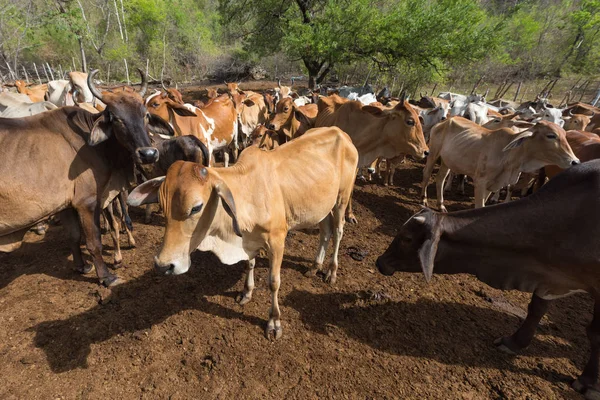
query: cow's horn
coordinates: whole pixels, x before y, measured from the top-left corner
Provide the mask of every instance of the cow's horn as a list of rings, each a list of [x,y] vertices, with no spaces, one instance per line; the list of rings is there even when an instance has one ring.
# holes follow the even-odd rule
[[[72,93],[72,97],[73,101],[76,106],[79,106],[79,104],[77,100],[77,95],[78,97],[79,92],[77,88],[75,88]]]
[[[570,109],[569,112],[569,114],[572,118],[573,116],[573,109]]]
[[[147,90],[148,84],[146,77],[146,75],[142,69],[138,68],[138,71],[140,75],[142,80],[141,84],[141,88],[138,93],[142,98],[145,94]]]
[[[100,71],[97,69],[93,69],[88,76],[87,82],[91,92],[95,97],[102,101],[103,99],[101,92],[96,88],[94,83],[93,80],[94,76]]]

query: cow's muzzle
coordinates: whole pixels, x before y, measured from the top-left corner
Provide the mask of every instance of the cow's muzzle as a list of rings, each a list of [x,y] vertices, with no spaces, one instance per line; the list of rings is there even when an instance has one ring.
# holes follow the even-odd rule
[[[382,256],[377,259],[376,264],[377,267],[380,273],[386,276],[390,276],[394,274],[395,270],[395,269],[387,265],[383,260],[383,256]]]
[[[159,158],[159,153],[157,149],[153,147],[141,147],[136,150],[136,154],[138,158],[140,163],[145,164],[151,164],[157,162]]]
[[[174,272],[175,266],[173,263],[165,264],[160,263],[157,258],[155,258],[154,265],[155,268],[158,273],[168,275],[172,275]]]

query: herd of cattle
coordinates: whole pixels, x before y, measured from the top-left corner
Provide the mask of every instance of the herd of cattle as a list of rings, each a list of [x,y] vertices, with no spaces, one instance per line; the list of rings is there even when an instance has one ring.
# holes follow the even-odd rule
[[[447,93],[410,102],[404,95],[394,99],[386,88],[376,95],[370,87],[294,91],[285,85],[259,93],[241,90],[238,83],[228,83],[225,94],[209,88],[204,99],[187,104],[175,88],[147,94],[147,81],[141,70],[142,83],[139,91],[127,86],[99,91],[94,81],[97,69],[89,74],[71,72],[68,79],[31,87],[17,80],[18,94],[4,89],[0,93],[0,252],[17,250],[28,230],[52,217],[60,220],[69,238],[75,265],[81,273],[90,273],[93,267],[85,263],[80,245],[83,238],[101,284],[111,287],[119,281],[103,261],[100,222],[103,214],[115,242],[115,267],[122,261],[118,243],[122,220],[131,245],[134,241],[127,207],[159,203],[166,221],[163,244],[154,260],[157,271],[168,274],[184,274],[190,267],[190,254],[196,249],[214,252],[225,265],[247,260],[244,290],[237,301],[243,305],[252,299],[255,258],[262,249],[267,252],[270,264],[269,282],[272,298],[266,335],[278,339],[282,333],[278,295],[285,241],[288,231],[319,225],[320,241],[310,276],[322,271],[326,282],[336,283],[339,251],[345,221],[358,222],[352,211],[352,193],[357,173],[368,167],[369,180],[385,162],[384,184],[393,184],[394,166],[408,156],[425,161],[421,200],[427,206],[427,186],[437,161],[440,165],[436,180],[438,212],[426,208],[409,218],[376,266],[386,276],[396,271],[423,271],[428,281],[434,273],[469,273],[493,287],[533,292],[526,320],[512,336],[499,339],[495,344],[504,351],[515,352],[528,346],[551,300],[580,291],[590,292],[595,298],[594,318],[588,329],[591,351],[589,362],[573,386],[590,398],[600,398],[598,380],[600,349],[600,250],[592,240],[600,230],[597,206],[600,190],[600,154],[600,109],[579,102],[558,110],[541,97],[521,105],[502,100],[486,103],[484,96]],[[475,209],[446,214],[443,199],[448,174],[472,177],[475,193]],[[507,188],[507,198],[503,204],[484,208],[489,196]],[[509,203],[514,187],[535,191],[531,196]],[[329,266],[322,270],[328,246],[333,237],[333,254]],[[217,153],[222,154],[225,167],[214,167]]]

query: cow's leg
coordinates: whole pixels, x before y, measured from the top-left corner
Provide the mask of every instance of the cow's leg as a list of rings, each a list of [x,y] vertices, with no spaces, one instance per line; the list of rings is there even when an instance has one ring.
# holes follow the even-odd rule
[[[459,176],[459,184],[458,189],[460,194],[464,196],[465,194],[465,184],[467,177],[467,176],[463,174]]]
[[[495,204],[499,202],[500,194],[500,190],[495,192],[494,193],[489,202],[491,203],[489,204]]]
[[[81,243],[81,227],[77,216],[77,212],[73,208],[69,208],[62,211],[60,214],[61,221],[69,239],[69,244],[73,255],[73,259],[77,272],[84,274],[90,273],[92,269],[92,265],[86,264],[83,258],[80,245]]]
[[[319,224],[319,231],[320,235],[319,246],[313,266],[313,268],[309,269],[305,274],[305,276],[315,276],[318,271],[322,270],[322,265],[324,261],[329,243],[331,237],[333,226],[333,218],[330,212]]]
[[[129,247],[133,248],[136,247],[135,239],[132,234],[133,227],[131,218],[130,217],[128,211],[127,201],[128,195],[127,191],[122,191],[118,197],[119,203],[121,210],[125,227],[125,233],[127,234]]]
[[[505,204],[507,202],[509,202],[512,200],[512,196],[513,186],[509,184],[506,189],[506,196],[504,200]]]
[[[350,199],[348,205],[346,209],[346,215],[345,217],[347,222],[353,224],[357,224],[358,222],[356,217],[353,212],[352,201],[352,196],[351,194]]]
[[[450,192],[452,185],[453,180],[455,175],[451,170],[447,178],[444,188],[444,192]]]
[[[423,206],[428,206],[427,199],[427,187],[435,165],[436,157],[430,155],[427,159],[425,167],[423,170],[423,180],[421,185],[422,187],[421,197]]]
[[[254,257],[253,259],[248,260],[246,268],[246,278],[243,293],[239,296],[237,300],[240,305],[244,305],[251,300],[254,287],[254,273],[255,261]]]
[[[438,208],[443,212],[447,212],[447,211],[443,203],[444,203],[443,192],[445,180],[450,171],[448,167],[442,161],[436,177],[436,184],[437,198]]]
[[[103,212],[108,224],[107,226],[113,240],[114,248],[114,266],[115,268],[119,267],[122,262],[122,256],[120,248],[120,224],[117,217],[114,215],[114,211],[112,201]]]
[[[586,365],[581,375],[573,382],[572,387],[579,392],[585,392],[585,398],[598,400],[600,397],[600,386],[598,383],[599,365],[600,353],[600,298],[595,299],[593,318],[591,323],[587,329],[587,335],[590,342],[590,356]]]
[[[511,336],[499,338],[494,343],[499,349],[510,354],[514,354],[527,347],[534,337],[538,324],[547,311],[550,301],[541,298],[535,294],[533,294],[528,309],[527,317],[515,333]]]
[[[102,257],[102,244],[99,224],[100,226],[100,215],[101,211],[99,205],[95,202],[91,205],[87,205],[78,209],[77,209],[86,242],[86,248],[92,256],[97,275],[101,284],[106,286],[110,286],[117,283],[117,276],[110,273]]]
[[[266,337],[269,338],[279,339],[282,334],[282,329],[280,321],[280,311],[278,301],[278,294],[280,286],[280,272],[284,249],[285,238],[286,234],[284,231],[272,233],[269,245],[270,270],[269,281],[270,291],[271,289],[272,302],[269,316],[269,320],[265,332]]]
[[[223,153],[224,163],[224,167],[228,167],[229,165],[229,153],[227,147]]]
[[[152,204],[147,204],[145,207],[145,212],[144,221],[146,224],[150,224],[152,220]]]
[[[337,278],[338,260],[338,256],[340,244],[341,240],[343,236],[344,224],[343,211],[346,207],[346,203],[342,203],[340,206],[336,206],[333,210],[333,253],[330,265],[328,270],[325,276],[324,280],[332,285],[336,283]]]
[[[479,182],[475,182],[475,208],[480,208],[485,207],[485,203],[491,192],[487,189],[487,182],[485,181],[482,182],[478,181]]]

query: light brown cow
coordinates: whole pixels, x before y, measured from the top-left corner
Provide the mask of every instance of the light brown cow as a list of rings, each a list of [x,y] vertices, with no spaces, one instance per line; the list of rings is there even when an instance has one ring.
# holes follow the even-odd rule
[[[262,94],[249,91],[243,92],[239,91],[231,95],[234,101],[238,115],[238,131],[244,147],[248,146],[250,136],[257,126],[265,123],[268,118],[268,113],[264,98]]]
[[[285,135],[288,139],[292,139],[302,135],[308,130],[314,127],[319,107],[315,104],[309,104],[299,107],[295,105],[292,97],[287,97],[278,102],[275,112],[271,116],[268,123],[266,124],[269,129],[279,132]]]
[[[301,137],[271,151],[264,151],[254,146],[247,148],[242,154],[237,164],[230,168],[206,168],[194,163],[177,162],[169,169],[167,176],[146,182],[134,190],[129,197],[130,204],[135,205],[158,201],[159,197],[165,214],[166,228],[162,247],[155,260],[155,266],[160,272],[175,275],[185,273],[191,267],[190,254],[196,249],[214,252],[224,264],[233,264],[243,260],[249,260],[244,291],[238,300],[242,305],[251,300],[254,284],[253,271],[255,258],[261,249],[267,250],[270,262],[270,276],[269,281],[272,297],[272,304],[265,334],[278,339],[282,334],[278,296],[280,285],[280,270],[284,253],[285,239],[289,230],[309,228],[319,223],[320,233],[320,244],[311,274],[321,270],[331,236],[334,248],[331,264],[325,274],[325,281],[336,283],[339,245],[343,234],[345,210],[350,200],[358,159],[358,154],[349,136],[336,127],[312,129]]]
[[[18,92],[28,95],[32,102],[41,102],[45,100],[45,96],[47,92],[47,84],[38,85],[30,86],[28,87],[26,83],[22,80],[18,80],[14,82]]]
[[[590,132],[572,130],[566,131],[566,138],[576,157],[582,162],[591,161],[589,160],[600,158],[600,137]],[[550,165],[545,167],[543,177],[552,178],[564,169],[556,165]]]
[[[577,114],[570,112],[569,116],[562,118],[565,120],[564,129],[568,131],[569,130],[576,130],[581,131],[585,130],[587,126],[591,123],[591,121],[595,114],[593,113],[590,115]]]
[[[406,100],[399,102],[393,109],[385,110],[370,106],[363,106],[359,101],[349,101],[336,95],[319,99],[316,127],[329,126],[336,126],[348,133],[357,149],[359,154],[359,167],[369,166],[379,157],[390,159],[403,155],[409,155],[421,160],[430,153],[424,138],[421,124],[417,113]],[[356,222],[356,218],[352,212],[352,204],[349,205],[348,218],[351,222]]]
[[[240,82],[232,82],[228,83],[227,81],[223,82],[225,83],[227,87],[227,91],[231,94],[232,94],[240,90],[239,87],[239,83],[242,83]]]
[[[278,133],[272,130],[267,129],[264,125],[258,125],[251,135],[251,144],[257,146],[262,149],[271,150],[277,147],[281,144],[285,143],[285,141],[282,142]]]
[[[540,121],[533,127],[519,134],[507,128],[492,131],[482,127],[464,118],[456,116],[432,128],[430,144],[431,154],[423,171],[422,194],[423,205],[427,205],[427,186],[436,161],[441,158],[441,163],[436,180],[439,210],[446,211],[443,201],[443,192],[444,182],[450,170],[457,174],[472,176],[475,186],[475,208],[483,207],[490,193],[500,190],[507,185],[516,183],[521,172],[533,172],[546,165],[555,164],[565,168],[579,163],[566,140],[565,131],[556,124],[546,121]]]

